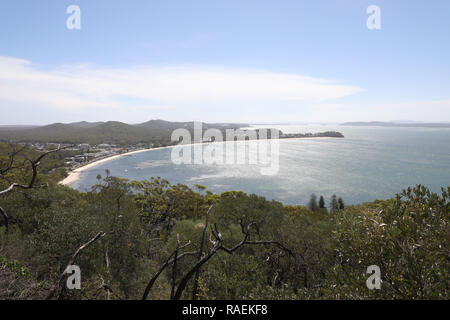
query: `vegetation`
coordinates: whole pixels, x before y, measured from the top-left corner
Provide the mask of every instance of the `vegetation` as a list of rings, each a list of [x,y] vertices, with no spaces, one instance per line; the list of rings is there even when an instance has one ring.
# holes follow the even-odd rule
[[[443,188],[439,195],[422,186],[409,188],[392,199],[344,207],[335,196],[329,212],[325,207],[323,197],[317,202],[314,195],[314,211],[304,206],[289,206],[254,195],[233,191],[215,195],[199,185],[192,189],[184,185],[173,185],[159,177],[141,181],[131,181],[110,176],[108,172],[101,176],[91,192],[83,193],[57,184],[52,172],[63,150],[44,154],[24,149],[20,152],[3,145],[5,152],[0,159],[0,299],[298,299],[449,299],[450,187]],[[68,290],[65,285],[67,264],[76,264],[81,268],[82,290]],[[382,285],[380,290],[368,290],[366,268],[376,264],[381,270]]]
[[[0,143],[0,177],[4,180],[8,178],[15,181],[23,181],[28,179],[32,171],[31,168],[31,163],[32,159],[36,159],[42,153],[25,145]],[[65,158],[75,155],[72,151],[64,150],[59,150],[61,151],[46,155],[45,160],[39,164],[40,178],[46,180],[46,182],[53,181],[61,181],[67,174],[65,168]],[[15,170],[11,170],[7,176],[4,171],[10,166]]]
[[[22,127],[16,128],[12,127],[0,128],[0,141],[25,142],[39,142],[43,143],[50,142],[76,144],[82,143],[95,144],[107,143],[124,145],[141,143],[146,144],[150,143],[155,144],[171,144],[171,134],[175,129],[182,128],[193,130],[193,122],[171,122],[160,120],[152,120],[144,123],[133,125],[115,121],[90,123],[88,122],[80,122],[67,124],[59,123],[39,127],[23,128]],[[222,129],[233,128],[238,128],[246,124],[232,124],[228,125],[218,124],[203,124],[203,128],[218,128]]]

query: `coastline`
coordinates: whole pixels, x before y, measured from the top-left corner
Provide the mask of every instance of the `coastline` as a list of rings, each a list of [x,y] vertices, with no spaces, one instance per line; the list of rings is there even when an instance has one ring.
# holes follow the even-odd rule
[[[165,147],[161,147],[145,149],[141,149],[128,152],[111,156],[96,160],[81,166],[69,172],[67,177],[62,180],[58,183],[62,185],[69,186],[78,180],[81,173],[89,169],[106,162],[125,156],[143,152],[160,149],[174,147],[172,146],[167,146]]]
[[[117,159],[124,156],[155,150],[165,149],[169,148],[173,148],[177,146],[181,146],[185,147],[194,145],[199,143],[190,143],[192,144],[178,145],[160,147],[145,149],[141,149],[119,154],[114,155],[93,161],[79,167],[71,171],[69,171],[68,176],[59,182],[57,183],[65,186],[69,186],[74,183],[79,179],[81,173],[96,166],[111,160]],[[336,137],[293,137],[291,138],[282,138],[278,140],[307,139],[336,139]],[[215,143],[213,142],[204,142],[201,144],[210,143]]]

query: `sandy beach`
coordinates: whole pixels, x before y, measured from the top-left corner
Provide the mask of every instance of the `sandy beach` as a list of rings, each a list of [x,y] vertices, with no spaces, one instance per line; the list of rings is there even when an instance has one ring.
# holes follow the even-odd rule
[[[69,186],[78,180],[82,172],[92,168],[103,163],[125,156],[143,152],[162,149],[172,148],[177,146],[181,146],[185,147],[195,145],[193,144],[183,144],[185,145],[180,145],[160,147],[146,149],[142,149],[120,154],[115,155],[101,159],[95,160],[87,164],[73,170],[69,172],[68,176],[66,178],[59,182],[59,184]],[[293,137],[291,138],[283,138],[279,140],[308,139],[336,139],[333,137]]]
[[[59,182],[59,184],[68,186],[77,181],[79,177],[82,172],[92,168],[103,163],[125,156],[143,152],[163,149],[172,148],[177,146],[181,146],[185,147],[187,146],[191,146],[194,144],[183,144],[185,145],[180,145],[168,146],[152,148],[145,149],[141,149],[119,154],[96,160],[75,169],[69,172],[66,178]]]
[[[115,155],[97,160],[93,161],[74,170],[69,172],[68,176],[66,178],[59,182],[59,184],[68,186],[77,181],[78,180],[81,173],[96,166],[109,161],[125,156],[152,150],[157,150],[159,149],[170,148],[174,146],[167,146],[165,147],[161,147],[146,149],[142,149],[129,152]]]

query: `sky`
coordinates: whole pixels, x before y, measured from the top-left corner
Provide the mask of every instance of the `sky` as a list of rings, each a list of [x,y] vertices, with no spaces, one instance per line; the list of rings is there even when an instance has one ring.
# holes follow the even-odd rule
[[[323,122],[411,120],[433,122],[450,122],[450,0],[321,0],[311,1],[289,0],[73,0],[1,0],[0,8],[0,125],[29,124],[47,124],[57,122],[96,121],[118,121],[138,123],[153,119],[177,121],[238,122]],[[73,4],[80,8],[80,29],[68,29],[67,21],[73,14],[66,9]],[[375,4],[380,10],[380,29],[368,29],[367,21],[373,14],[366,9]]]

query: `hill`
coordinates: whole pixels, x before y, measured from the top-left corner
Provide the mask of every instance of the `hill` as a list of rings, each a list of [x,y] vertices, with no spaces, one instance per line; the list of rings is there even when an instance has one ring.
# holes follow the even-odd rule
[[[27,128],[5,127],[0,131],[0,141],[23,142],[33,142],[80,143],[98,144],[101,143],[122,144],[155,143],[165,144],[170,143],[170,138],[172,131],[178,128],[187,128],[189,131],[193,129],[193,122],[172,122],[161,120],[152,120],[139,124],[132,125],[116,121],[100,122],[80,122],[64,124],[65,123],[56,123],[44,126]],[[217,128],[221,129],[232,128],[237,128],[248,125],[244,124],[210,124],[204,123],[202,128]]]

